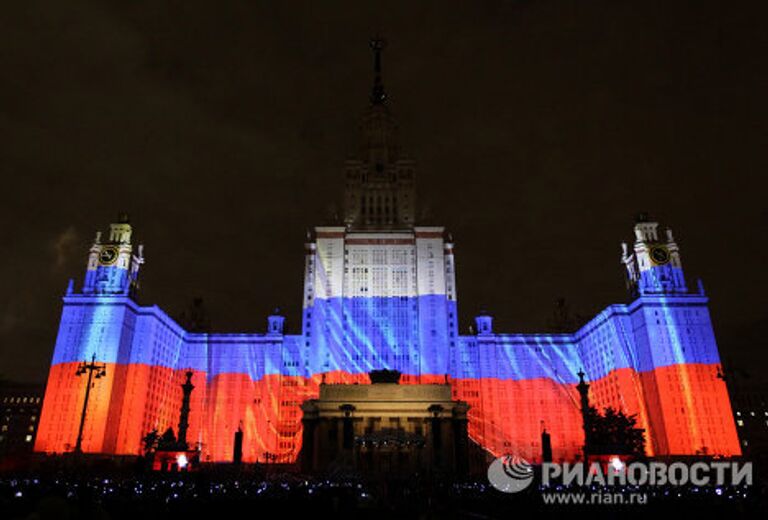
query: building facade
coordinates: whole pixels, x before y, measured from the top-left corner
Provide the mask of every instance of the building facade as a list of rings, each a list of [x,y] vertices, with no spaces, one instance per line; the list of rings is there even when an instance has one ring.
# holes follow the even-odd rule
[[[469,464],[469,446],[467,424],[467,403],[453,400],[450,383],[398,385],[400,374],[396,371],[383,370],[370,372],[371,384],[320,384],[318,398],[303,402],[301,468],[309,473],[354,469],[363,473],[410,476],[416,473],[446,473],[456,475],[466,474]]]
[[[270,316],[264,334],[214,333],[184,328],[156,306],[141,306],[133,299],[144,260],[141,246],[134,247],[131,225],[124,216],[111,226],[106,240],[98,233],[89,254],[85,282],[78,291],[71,281],[66,293],[36,445],[38,452],[64,452],[75,442],[84,393],[83,383],[74,376],[78,362],[93,357],[107,365],[107,375],[93,387],[83,437],[84,452],[138,454],[144,434],[174,425],[181,400],[180,384],[189,370],[196,389],[192,397],[187,440],[201,445],[203,461],[231,461],[234,433],[243,427],[243,461],[295,461],[301,445],[301,402],[318,396],[320,382],[367,384],[370,370],[400,370],[403,384],[450,383],[453,398],[468,403],[469,436],[494,455],[509,453],[540,461],[542,428],[551,434],[554,461],[578,458],[583,441],[575,375],[583,369],[591,383],[591,402],[600,408],[610,406],[636,415],[646,432],[648,454],[740,454],[728,393],[719,373],[720,362],[704,290],[687,288],[679,249],[671,232],[644,216],[637,221],[631,246],[624,243],[621,258],[632,303],[610,305],[574,333],[522,334],[496,332],[490,315],[477,316],[474,334],[459,335],[453,242],[443,227],[419,225],[415,218],[414,165],[397,146],[396,127],[388,105],[380,73],[380,46],[375,45],[375,81],[361,129],[359,156],[347,162],[344,224],[315,228],[305,243],[302,329],[299,334],[285,334],[283,316]]]
[[[2,467],[4,459],[13,458],[32,454],[40,418],[44,389],[43,385],[14,383],[0,381],[0,409],[2,413],[0,417],[0,467]]]
[[[731,366],[725,377],[728,385],[737,426],[737,430],[743,454],[753,460],[763,460],[768,459],[768,393],[765,387],[765,382],[752,371]]]

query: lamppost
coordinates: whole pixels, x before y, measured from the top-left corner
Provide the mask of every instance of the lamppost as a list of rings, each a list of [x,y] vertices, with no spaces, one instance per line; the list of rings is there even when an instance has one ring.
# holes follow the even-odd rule
[[[93,382],[94,372],[96,373],[94,378],[98,379],[106,375],[106,363],[98,364],[94,361],[96,357],[94,353],[90,362],[81,362],[78,366],[76,373],[78,377],[88,372],[88,377],[85,396],[80,421],[78,435],[74,451],[77,455],[82,453],[82,441],[84,425],[90,392]]]

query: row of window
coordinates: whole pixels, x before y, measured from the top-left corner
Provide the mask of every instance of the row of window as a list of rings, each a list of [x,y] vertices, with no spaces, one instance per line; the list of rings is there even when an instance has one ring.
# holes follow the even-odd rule
[[[3,397],[3,404],[38,404],[42,401],[40,397],[11,397],[5,396],[7,397]]]
[[[32,441],[33,437],[31,434],[27,434],[25,437],[25,442],[29,443],[30,442]],[[5,441],[6,440],[6,436],[4,435],[0,435],[0,443]]]

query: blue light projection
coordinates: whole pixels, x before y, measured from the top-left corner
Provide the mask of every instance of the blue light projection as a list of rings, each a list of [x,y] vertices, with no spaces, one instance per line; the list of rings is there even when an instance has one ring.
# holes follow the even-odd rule
[[[443,375],[448,373],[450,345],[456,335],[456,331],[448,326],[448,317],[452,312],[455,317],[455,302],[450,301],[443,295],[426,295],[418,297],[357,297],[347,298],[315,299],[312,306],[305,308],[305,316],[309,313],[311,320],[307,327],[305,342],[309,343],[308,356],[308,373],[319,373],[340,370],[353,374],[366,373],[379,368],[397,369],[406,374],[418,375],[423,374]],[[428,327],[420,317],[425,314],[442,316],[433,320],[434,326]]]

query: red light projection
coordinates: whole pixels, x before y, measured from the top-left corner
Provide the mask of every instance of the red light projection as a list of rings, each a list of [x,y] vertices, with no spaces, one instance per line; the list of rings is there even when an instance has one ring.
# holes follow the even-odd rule
[[[337,371],[308,378],[274,375],[254,381],[244,374],[219,374],[206,383],[206,373],[196,371],[192,379],[196,388],[192,394],[188,439],[191,445],[201,444],[203,461],[232,461],[235,431],[241,424],[244,433],[243,460],[249,462],[272,460],[294,462],[301,447],[301,402],[319,395],[319,384],[369,384],[367,374],[353,374]],[[739,455],[739,443],[731,419],[729,398],[714,366],[691,364],[665,367],[637,375],[630,369],[619,369],[591,383],[590,401],[600,409],[610,406],[638,416],[639,426],[646,429],[648,453]],[[450,379],[454,398],[470,403],[469,430],[471,438],[494,455],[514,453],[536,463],[541,460],[540,434],[544,426],[551,435],[554,460],[577,460],[584,440],[576,388],[547,379],[519,380],[480,379]],[[142,437],[153,429],[177,428],[184,371],[144,365],[107,365],[107,376],[94,384],[85,425],[83,451],[118,454],[140,454]],[[76,362],[52,366],[35,450],[56,453],[71,451],[75,441],[85,388],[75,376]],[[401,384],[443,384],[446,376],[405,376]]]

